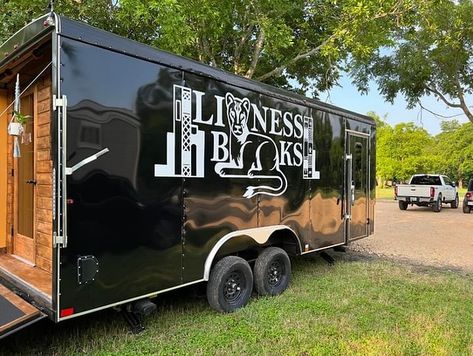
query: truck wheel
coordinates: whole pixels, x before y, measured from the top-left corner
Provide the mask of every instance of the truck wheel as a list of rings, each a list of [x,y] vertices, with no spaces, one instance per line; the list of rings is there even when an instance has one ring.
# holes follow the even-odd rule
[[[464,204],[463,205],[463,213],[468,213],[468,215],[471,211],[470,207],[468,205]]]
[[[432,207],[432,210],[435,212],[440,212],[442,208],[442,198],[440,194],[439,195],[437,200]]]
[[[402,210],[406,210],[408,206],[408,203],[404,201],[399,201],[399,209]]]
[[[236,256],[228,256],[223,258],[215,265],[210,274],[209,281],[207,285],[207,298],[211,307],[220,312],[232,312],[246,305],[250,298],[253,288],[253,276],[251,268],[246,260]]]
[[[276,247],[268,247],[262,251],[256,260],[254,268],[254,272],[255,288],[259,295],[264,296],[268,295],[272,296],[281,294],[289,285],[291,277],[291,265],[289,257],[283,249]]]
[[[455,199],[455,200],[451,202],[451,208],[456,209],[458,208],[459,204],[459,198],[457,193]]]

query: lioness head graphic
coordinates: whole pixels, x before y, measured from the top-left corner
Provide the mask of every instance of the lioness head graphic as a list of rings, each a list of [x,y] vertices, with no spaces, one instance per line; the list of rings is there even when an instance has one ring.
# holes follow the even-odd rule
[[[232,132],[234,136],[238,138],[243,135],[248,133],[248,129],[247,122],[249,117],[250,109],[250,102],[248,98],[240,99],[234,97],[231,93],[227,93],[225,97],[226,98],[227,118]]]

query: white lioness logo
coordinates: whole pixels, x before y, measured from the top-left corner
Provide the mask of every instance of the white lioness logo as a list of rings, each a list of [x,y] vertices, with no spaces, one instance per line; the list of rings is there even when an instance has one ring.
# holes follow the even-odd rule
[[[284,174],[280,169],[279,164],[279,153],[275,142],[269,137],[262,134],[250,132],[248,126],[248,119],[250,112],[250,102],[248,98],[240,99],[234,97],[231,93],[227,93],[225,99],[227,111],[227,118],[230,128],[231,133],[230,137],[230,161],[215,164],[215,170],[221,177],[238,178],[254,178],[261,179],[263,184],[256,186],[248,186],[246,191],[242,197],[250,198],[258,194],[277,196],[283,194],[287,187],[287,180]]]

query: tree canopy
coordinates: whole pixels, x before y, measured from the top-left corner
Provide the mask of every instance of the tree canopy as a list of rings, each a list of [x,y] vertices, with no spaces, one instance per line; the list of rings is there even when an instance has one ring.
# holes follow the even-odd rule
[[[381,93],[388,100],[392,102],[397,94],[403,94],[406,98],[410,107],[420,104],[420,98],[425,95],[432,95],[449,107],[461,109],[471,122],[473,122],[473,114],[467,102],[467,95],[473,93],[473,2],[469,0],[437,0],[425,2],[419,1],[412,19],[408,23],[399,26],[389,33],[390,43],[374,51],[373,55],[362,59],[356,58],[352,63],[353,75],[360,90],[366,90],[369,80],[375,79]]]
[[[251,78],[277,86],[306,93],[311,92],[315,97],[319,91],[328,89],[336,83],[341,65],[347,58],[368,59],[378,47],[389,45],[391,31],[398,26],[410,24],[417,4],[426,0],[366,0],[361,2],[357,0],[238,0],[234,1],[206,0],[60,0],[56,5],[57,12],[129,38],[145,43]],[[11,0],[0,3],[0,19],[2,23],[0,41],[4,40],[15,31],[32,19],[46,12],[48,0]]]
[[[466,180],[473,177],[473,123],[461,124],[455,121],[442,123],[442,132],[435,137],[435,145],[432,153],[435,157],[434,169],[444,173],[448,175],[457,181]]]
[[[425,129],[419,127],[412,123],[401,123],[392,127],[380,118],[375,113],[369,113],[376,121],[381,120],[382,124],[378,125],[377,132],[376,172],[379,182],[384,186],[384,182],[394,180],[401,181],[405,181],[413,174],[432,171],[433,166],[433,157],[430,152],[430,148],[433,146],[434,140]]]
[[[411,175],[418,173],[432,173],[445,174],[455,181],[460,183],[473,177],[473,123],[460,124],[457,120],[441,122],[442,133],[432,137],[423,129],[412,123],[402,123],[392,126],[373,112],[368,113],[378,122],[377,134],[376,171],[379,184],[383,186],[388,181],[407,181]]]

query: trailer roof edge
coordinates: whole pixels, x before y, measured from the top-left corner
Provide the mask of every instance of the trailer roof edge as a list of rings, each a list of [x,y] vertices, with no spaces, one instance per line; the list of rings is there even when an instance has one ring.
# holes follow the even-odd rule
[[[27,50],[55,28],[55,26],[51,24],[45,25],[45,21],[51,14],[46,14],[32,21],[19,30],[2,44],[0,44],[0,69]]]
[[[56,30],[63,36],[117,52],[182,70],[204,76],[221,81],[240,87],[256,91],[266,95],[276,97],[296,103],[321,109],[375,125],[375,121],[371,117],[354,112],[282,89],[275,87],[253,80],[247,79],[214,67],[209,66],[189,58],[182,57],[160,49],[125,38],[101,29],[96,28],[87,24],[64,17],[60,16],[61,22],[61,26]]]

